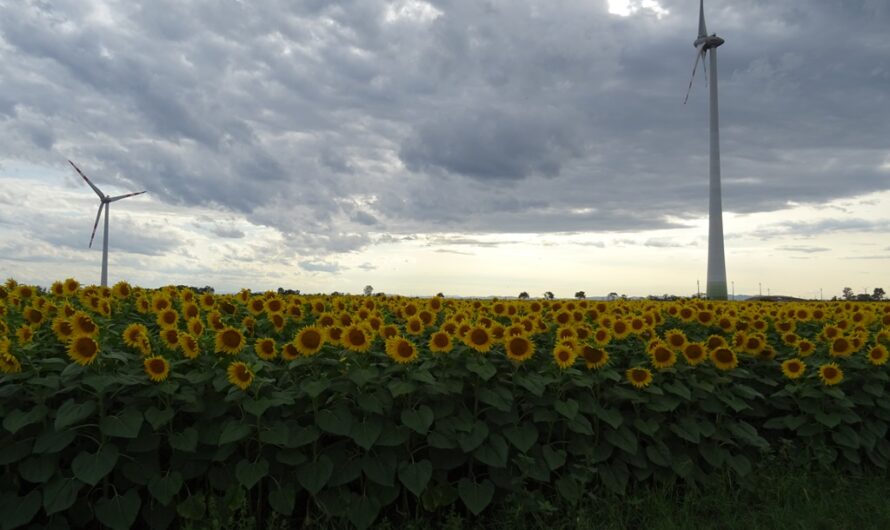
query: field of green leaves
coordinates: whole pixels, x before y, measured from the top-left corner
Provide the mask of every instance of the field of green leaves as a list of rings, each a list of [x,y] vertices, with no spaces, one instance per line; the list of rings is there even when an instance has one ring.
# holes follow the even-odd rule
[[[182,527],[238,509],[248,509],[255,521],[277,521],[286,528],[315,523],[366,528],[377,521],[457,511],[471,518],[498,508],[507,497],[535,507],[553,498],[569,505],[602,495],[621,495],[642,483],[668,488],[705,487],[728,476],[743,486],[757,463],[770,458],[794,467],[854,473],[887,467],[890,457],[890,373],[890,304],[871,302],[757,303],[686,301],[489,300],[419,299],[383,296],[279,295],[271,292],[218,295],[171,287],[149,291],[118,282],[113,288],[82,286],[70,278],[45,290],[8,280],[0,289],[0,460],[5,480],[0,483],[0,527],[76,528],[100,523],[113,529]]]

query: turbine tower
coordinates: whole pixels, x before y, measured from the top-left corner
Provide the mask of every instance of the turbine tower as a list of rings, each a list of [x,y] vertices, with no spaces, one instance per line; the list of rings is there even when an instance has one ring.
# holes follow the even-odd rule
[[[717,64],[716,49],[726,41],[715,34],[707,35],[703,7],[703,0],[700,1],[699,33],[694,43],[696,54],[692,74],[684,103],[688,100],[699,61],[705,66],[706,55],[709,55],[710,69],[708,81],[709,85],[710,151],[710,169],[709,228],[708,261],[706,290],[708,299],[727,300],[727,287],[723,233],[719,138]]]
[[[145,191],[136,192],[112,197],[104,194],[97,186],[93,184],[77,166],[69,160],[68,161],[77,172],[96,193],[100,197],[100,202],[89,245],[90,249],[94,239],[97,227],[104,207],[105,212],[102,261],[101,276],[101,286],[107,287],[108,244],[109,212],[109,204],[116,201],[145,193]]]

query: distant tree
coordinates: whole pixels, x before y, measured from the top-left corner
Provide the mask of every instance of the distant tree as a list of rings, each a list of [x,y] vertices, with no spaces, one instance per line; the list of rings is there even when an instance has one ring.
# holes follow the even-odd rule
[[[842,292],[843,292],[843,295],[842,295],[845,300],[851,300],[855,298],[855,295],[851,287],[845,287]]]
[[[554,293],[550,291],[546,291],[543,295],[544,298],[548,300],[553,300],[555,297]]]
[[[363,291],[364,295],[367,296],[371,296],[373,293],[373,287],[370,285],[366,285]]]
[[[878,287],[874,289],[872,296],[872,300],[879,301],[883,300],[886,294],[883,288]]]
[[[617,299],[618,297],[618,293],[616,292],[611,292],[607,294],[607,299],[611,301]]]
[[[575,298],[580,299],[585,299],[586,297],[586,293],[583,291],[579,291],[575,293]]]
[[[520,299],[521,299],[525,300],[530,298],[530,294],[524,291],[518,295],[519,300]]]
[[[443,298],[446,296],[441,292],[440,292],[436,294],[436,297]]]

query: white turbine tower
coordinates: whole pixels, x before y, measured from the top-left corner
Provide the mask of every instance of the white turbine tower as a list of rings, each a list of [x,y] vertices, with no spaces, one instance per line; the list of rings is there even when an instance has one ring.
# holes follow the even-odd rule
[[[109,204],[116,201],[145,193],[144,191],[111,197],[106,195],[86,177],[84,173],[72,162],[68,160],[77,172],[96,193],[100,197],[100,202],[89,245],[90,249],[94,239],[97,227],[104,207],[105,213],[101,277],[101,286],[107,286],[108,245],[109,215]]]
[[[715,34],[707,35],[703,7],[703,0],[700,0],[699,34],[694,43],[696,54],[692,74],[684,103],[688,100],[699,60],[705,65],[705,56],[710,55],[709,89],[710,103],[709,107],[710,129],[710,179],[708,260],[706,293],[709,299],[727,300],[727,287],[723,233],[719,138],[717,66],[716,49],[726,41]]]

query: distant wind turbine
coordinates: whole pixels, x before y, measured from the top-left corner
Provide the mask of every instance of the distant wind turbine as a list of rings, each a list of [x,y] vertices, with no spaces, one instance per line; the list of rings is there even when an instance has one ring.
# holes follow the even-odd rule
[[[710,123],[710,188],[709,211],[709,235],[707,281],[706,291],[709,299],[727,300],[727,286],[723,232],[719,137],[717,66],[716,49],[726,41],[715,34],[707,35],[702,0],[700,2],[699,33],[694,43],[696,54],[692,74],[684,103],[688,100],[699,60],[704,64],[705,57],[710,51],[709,93],[710,97],[709,113]]]
[[[84,173],[72,162],[68,160],[77,172],[95,192],[100,197],[100,203],[90,240],[89,247],[91,248],[95,235],[98,224],[104,207],[105,212],[102,261],[101,276],[101,286],[107,286],[108,245],[109,217],[109,204],[116,201],[145,193],[145,191],[136,192],[112,197],[105,195],[101,190],[88,179]]]

